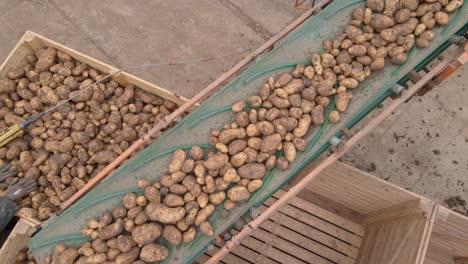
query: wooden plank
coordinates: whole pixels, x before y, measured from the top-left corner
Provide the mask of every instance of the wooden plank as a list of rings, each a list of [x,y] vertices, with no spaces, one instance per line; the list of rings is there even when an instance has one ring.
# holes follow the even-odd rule
[[[301,264],[306,263],[280,250],[276,249],[270,244],[252,237],[247,237],[242,241],[242,245],[243,245],[256,251],[264,255],[281,263],[288,263]],[[232,234],[236,234],[240,232],[237,230],[232,230]]]
[[[423,241],[424,233],[428,219],[423,217],[419,217],[389,222],[380,222],[371,224],[366,227],[366,234],[363,239],[360,252],[356,262],[358,264],[378,263],[383,264],[416,263],[418,256],[420,245]]]
[[[416,199],[407,202],[377,211],[369,213],[363,217],[363,224],[367,224],[384,221],[390,221],[396,219],[403,218],[415,215],[428,215],[432,211],[433,207],[433,202],[427,200]]]
[[[429,258],[439,263],[446,264],[455,264],[454,259],[452,255],[448,254],[446,250],[441,250],[432,244],[429,244],[429,247],[426,254],[426,258]]]
[[[322,244],[332,249],[352,258],[356,258],[360,249],[337,239],[295,219],[282,213],[278,212],[273,214],[270,219],[275,222],[299,233],[303,234],[317,242]],[[259,207],[259,209],[262,212],[268,208],[264,206]]]
[[[359,225],[362,221],[362,214],[355,211],[345,206],[327,198],[316,193],[308,189],[303,189],[297,196],[297,197],[307,201],[327,211],[335,214],[343,218]]]
[[[228,264],[251,264],[251,262],[249,262],[231,253],[231,254],[226,255],[223,259],[222,262]],[[211,256],[220,249],[218,248],[220,247],[214,246],[213,247],[211,250],[207,250],[205,253],[206,255]]]
[[[261,227],[273,233],[277,236],[281,237],[290,241],[314,253],[332,261],[336,263],[343,263],[343,264],[355,262],[353,258],[344,255],[311,239],[308,237],[287,228],[276,223],[272,221],[268,220],[263,223]]]
[[[426,257],[423,264],[445,264],[440,262],[439,262],[431,258],[427,257]]]
[[[437,214],[432,233],[429,248],[435,248],[452,257],[468,257],[468,217],[462,215],[452,211],[442,206],[437,206]]]
[[[24,221],[20,218],[11,232],[7,239],[2,246],[0,250],[0,257],[1,263],[15,263],[17,254],[22,250],[26,248],[29,240],[32,234],[37,230],[37,226],[31,226],[28,222]]]
[[[333,213],[311,203],[299,198],[295,197],[290,200],[289,203],[294,206],[310,213],[325,220],[343,228],[362,237],[366,229],[361,225],[339,216]],[[285,192],[280,190],[274,194],[273,197],[279,198],[283,196]]]
[[[297,220],[315,228],[321,231],[339,239],[348,243],[356,247],[359,247],[361,243],[361,237],[353,234],[344,229],[329,223],[313,215],[294,207],[290,205],[286,205],[281,207],[279,211]],[[276,201],[272,199],[268,199],[264,204],[270,206]]]
[[[364,214],[390,207],[401,203],[419,198],[426,199],[426,198],[410,192],[400,187],[380,179],[368,173],[340,162],[337,162],[327,168],[316,177],[311,183],[307,185],[306,189],[355,211]],[[324,159],[320,159],[311,163],[292,180],[291,185],[293,185],[318,166]]]
[[[326,264],[332,264],[332,262],[321,257],[309,251],[295,245],[289,241],[266,231],[262,229],[257,229],[253,232],[252,236],[258,239],[270,244],[275,248],[283,251],[290,255],[307,263]]]

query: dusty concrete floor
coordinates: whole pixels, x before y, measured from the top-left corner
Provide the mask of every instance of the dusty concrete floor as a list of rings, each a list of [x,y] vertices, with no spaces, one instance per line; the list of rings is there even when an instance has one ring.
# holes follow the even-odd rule
[[[260,45],[301,13],[293,8],[294,0],[219,0],[215,1],[205,0],[190,1],[180,0],[167,1],[159,0],[123,1],[99,1],[29,0],[25,1],[11,0],[0,0],[0,8],[3,12],[0,18],[0,60],[4,59],[24,32],[31,30],[118,67],[148,63],[216,56],[224,53]],[[448,196],[460,195],[468,201],[468,107],[466,103],[468,99],[467,81],[468,67],[464,68],[423,97],[416,97],[399,109],[342,160],[390,181],[442,203]],[[186,97],[192,96],[241,59],[241,54],[221,60],[194,65],[167,67],[133,72],[139,76]]]

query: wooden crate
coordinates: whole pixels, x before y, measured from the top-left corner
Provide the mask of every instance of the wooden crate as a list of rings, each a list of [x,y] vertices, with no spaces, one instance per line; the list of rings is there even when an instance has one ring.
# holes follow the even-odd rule
[[[25,59],[26,55],[34,53],[35,50],[45,47],[53,47],[68,54],[78,61],[83,62],[105,74],[116,72],[118,69],[98,60],[72,49],[33,32],[27,31],[20,40],[8,56],[0,67],[0,78],[5,78],[8,71],[22,65],[26,64]],[[41,223],[34,219],[29,219],[20,213],[20,219],[16,224],[9,237],[1,247],[0,252],[0,263],[14,263],[12,256],[16,257],[16,254],[26,246],[31,234],[36,231]],[[171,101],[180,106],[188,100],[184,98],[153,84],[125,72],[121,72],[112,77],[116,81],[122,85],[133,84],[142,89],[158,96],[166,100]]]
[[[222,263],[318,263],[399,264],[414,263],[423,264],[454,263],[453,257],[468,256],[468,219],[440,206],[435,206],[432,201],[342,163],[336,163],[321,174],[302,192],[298,196],[291,200],[257,229],[237,247],[223,259]],[[287,191],[287,187],[276,193],[256,210],[262,212]],[[218,242],[196,261],[202,264],[221,247],[223,242]],[[428,258],[445,257],[441,252],[441,248],[445,249],[444,254],[449,255],[452,262],[428,262]],[[312,164],[299,174],[299,178],[313,168],[316,164]],[[242,228],[240,224],[232,229],[232,233],[236,234]],[[252,219],[247,215],[244,224]]]

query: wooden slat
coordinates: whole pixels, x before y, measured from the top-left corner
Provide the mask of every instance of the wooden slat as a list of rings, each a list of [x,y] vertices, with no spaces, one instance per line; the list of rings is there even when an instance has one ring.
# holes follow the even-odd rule
[[[382,180],[370,174],[337,161],[334,165],[330,166],[315,178],[306,188],[311,191],[357,212],[364,214],[390,207],[408,201],[423,197],[408,191],[402,188]],[[313,170],[321,160],[312,163],[303,170],[294,180],[296,182]]]
[[[251,264],[251,262],[249,262],[239,257],[234,254],[228,254],[223,258],[222,262],[228,264]],[[212,246],[214,247],[210,250],[205,251],[206,255],[211,256],[220,249],[216,246]]]
[[[401,218],[408,217],[415,215],[427,216],[432,210],[434,205],[432,201],[417,199],[409,201],[397,205],[370,213],[364,216],[363,221],[364,224],[368,224],[376,222],[389,221]]]
[[[296,197],[290,200],[289,203],[290,204],[322,219],[326,219],[327,221],[343,228],[362,237],[364,234],[365,228],[361,225],[339,216],[322,208],[304,200]],[[280,190],[274,194],[273,197],[278,198],[282,197],[285,192]]]
[[[314,192],[306,188],[301,191],[297,196],[297,197],[302,199],[315,205],[327,211],[337,215],[341,217],[354,223],[362,223],[362,214],[334,201],[329,199]],[[286,191],[290,188],[286,189],[286,188],[290,186],[285,186],[284,185]]]
[[[298,263],[296,264],[302,263],[306,263],[290,255],[279,250],[274,248],[271,244],[265,243],[252,237],[248,237],[242,241],[242,245],[255,250],[266,256],[279,262],[280,263]],[[232,234],[236,234],[240,231],[236,230],[232,230]]]
[[[352,258],[356,258],[360,249],[337,239],[310,226],[282,213],[278,212],[270,218],[273,221],[299,233],[301,233],[318,242],[322,244],[346,255]],[[262,211],[266,210],[266,207],[262,206],[258,209]]]
[[[355,235],[341,228],[331,224],[311,214],[309,214],[301,210],[290,205],[286,205],[281,207],[279,211],[297,220],[315,228],[321,231],[357,247],[359,247],[361,243],[361,237]],[[268,206],[274,203],[274,199],[268,199],[264,204]]]
[[[262,227],[278,236],[288,240],[314,253],[332,261],[336,263],[341,263],[346,264],[355,262],[353,258],[346,256],[307,237],[301,234],[291,230],[272,221],[269,220],[264,222],[261,226]]]
[[[427,257],[424,259],[424,263],[422,264],[445,264],[440,262],[439,262],[431,258]]]
[[[290,255],[307,263],[326,264],[332,264],[332,262],[325,259],[309,251],[295,245],[289,241],[266,231],[262,229],[257,229],[253,232],[252,236],[267,243],[272,245],[275,248],[286,252]]]

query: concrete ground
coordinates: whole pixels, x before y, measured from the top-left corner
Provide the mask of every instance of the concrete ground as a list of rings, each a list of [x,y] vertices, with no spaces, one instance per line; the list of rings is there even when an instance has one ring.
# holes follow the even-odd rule
[[[5,58],[25,31],[29,29],[117,67],[159,62],[209,57],[260,45],[303,12],[294,9],[294,0],[199,0],[195,1],[177,0],[143,0],[137,1],[113,0],[95,1],[33,0],[0,0],[0,59]],[[466,104],[468,100],[467,81],[468,68],[465,67],[436,88],[423,96],[414,98],[397,111],[342,160],[441,203],[448,197],[459,195],[468,201],[468,112]],[[241,59],[243,53],[229,58],[194,65],[176,66],[133,72],[134,74],[186,97],[190,98]]]

